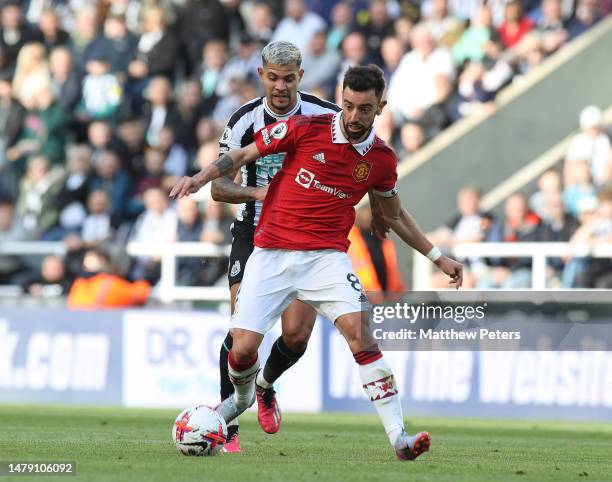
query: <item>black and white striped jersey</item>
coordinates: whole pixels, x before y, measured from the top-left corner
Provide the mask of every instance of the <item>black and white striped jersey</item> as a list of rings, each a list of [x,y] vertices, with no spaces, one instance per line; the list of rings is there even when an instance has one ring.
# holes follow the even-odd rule
[[[260,97],[241,106],[232,116],[226,126],[219,142],[220,153],[246,146],[253,142],[255,133],[264,127],[280,120],[286,119],[295,115],[316,115],[337,112],[341,110],[338,106],[308,93],[298,92],[296,106],[284,115],[280,117],[272,111],[268,105],[265,97]],[[281,168],[285,155],[281,153],[259,158],[256,162],[248,164],[242,167],[242,186],[262,187],[267,185],[271,179]],[[262,206],[261,202],[250,201],[239,205],[236,219],[234,223],[234,233],[244,236],[252,237],[260,215]]]

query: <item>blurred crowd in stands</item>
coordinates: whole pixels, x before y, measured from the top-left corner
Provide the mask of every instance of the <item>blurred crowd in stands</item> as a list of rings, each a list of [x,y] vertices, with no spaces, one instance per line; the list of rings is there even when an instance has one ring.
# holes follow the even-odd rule
[[[45,284],[59,285],[65,293],[72,277],[84,271],[87,250],[107,251],[115,261],[122,258],[116,250],[128,240],[230,242],[231,207],[213,202],[208,194],[172,205],[165,195],[177,176],[192,173],[218,157],[218,138],[233,110],[262,93],[257,76],[261,48],[270,40],[291,40],[303,51],[304,77],[300,88],[333,101],[338,98],[338,81],[349,66],[373,62],[383,67],[388,83],[388,108],[376,123],[377,134],[394,145],[401,157],[408,156],[458,119],[490,107],[498,91],[605,17],[612,8],[612,0],[441,0],[387,0],[324,2],[297,0],[0,0],[0,241],[44,240],[65,242],[68,258],[47,257],[42,266],[16,257],[0,257],[0,283],[17,283],[32,293]],[[563,174],[563,202],[570,214],[581,216],[585,188],[593,191],[591,206],[606,193],[598,190],[604,175],[601,162],[593,160],[585,172],[583,157],[569,154]],[[178,269],[180,284],[210,285],[222,279],[226,261],[182,259]],[[159,260],[141,257],[119,269],[127,279],[158,281]],[[510,221],[501,230],[502,239],[520,239],[522,231]],[[470,236],[462,222],[453,228],[461,236]],[[604,159],[604,141],[597,141],[597,155]],[[579,153],[589,141],[576,141],[575,150]],[[526,201],[512,197],[509,209]],[[501,276],[493,275],[491,283],[500,284]],[[537,206],[548,209],[547,198]]]
[[[432,241],[448,249],[456,244],[471,242],[569,242],[575,244],[612,244],[612,152],[609,132],[606,128],[601,110],[595,106],[587,106],[579,115],[580,132],[572,137],[559,168],[547,170],[537,179],[537,190],[528,196],[520,192],[513,194],[506,199],[500,217],[480,210],[480,192],[476,187],[466,186],[459,191],[457,198],[457,215],[449,223],[430,234]],[[612,289],[612,259],[598,258],[565,256],[565,258],[550,258],[547,267],[547,287]],[[475,257],[465,260],[467,268],[466,286],[486,289],[490,288],[525,289],[531,287],[531,260],[514,258],[496,259]],[[442,288],[446,281],[435,274],[433,285]]]

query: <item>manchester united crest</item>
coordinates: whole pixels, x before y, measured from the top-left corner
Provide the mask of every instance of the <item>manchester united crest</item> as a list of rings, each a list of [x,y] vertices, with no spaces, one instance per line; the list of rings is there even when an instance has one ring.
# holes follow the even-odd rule
[[[356,165],[353,172],[353,177],[357,182],[361,182],[365,181],[368,177],[372,168],[372,164],[364,160],[360,160]]]

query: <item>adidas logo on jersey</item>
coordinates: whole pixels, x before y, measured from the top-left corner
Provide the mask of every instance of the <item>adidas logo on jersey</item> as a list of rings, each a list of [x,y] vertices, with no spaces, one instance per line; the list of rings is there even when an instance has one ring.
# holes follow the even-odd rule
[[[313,159],[322,163],[326,163],[325,157],[323,152],[322,152],[315,154],[313,157]]]

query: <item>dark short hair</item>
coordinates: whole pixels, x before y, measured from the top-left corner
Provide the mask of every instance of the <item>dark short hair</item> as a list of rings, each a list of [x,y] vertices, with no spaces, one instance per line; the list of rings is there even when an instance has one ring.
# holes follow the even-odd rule
[[[348,87],[352,90],[359,92],[365,92],[373,89],[377,97],[381,98],[386,86],[383,71],[377,65],[369,64],[370,65],[362,66],[350,67],[344,75],[343,84],[343,90]]]

